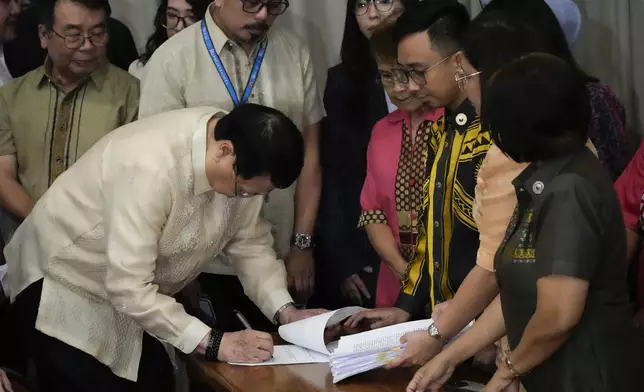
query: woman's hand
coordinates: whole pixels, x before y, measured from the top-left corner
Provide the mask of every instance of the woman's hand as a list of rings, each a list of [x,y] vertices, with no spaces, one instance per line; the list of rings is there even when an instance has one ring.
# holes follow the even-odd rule
[[[483,392],[503,392],[511,390],[507,388],[512,387],[514,383],[518,383],[518,379],[512,375],[505,365],[506,364],[502,364],[498,369],[491,380],[486,386]]]
[[[438,391],[442,390],[443,385],[447,382],[455,370],[455,366],[447,355],[443,353],[437,356],[418,370],[407,387],[406,392]]]
[[[417,365],[423,365],[436,356],[443,349],[443,344],[438,340],[431,337],[427,331],[417,331],[415,332],[407,333],[400,339],[400,343],[406,345],[405,350],[396,358],[384,367],[390,369],[398,367],[409,367]]]

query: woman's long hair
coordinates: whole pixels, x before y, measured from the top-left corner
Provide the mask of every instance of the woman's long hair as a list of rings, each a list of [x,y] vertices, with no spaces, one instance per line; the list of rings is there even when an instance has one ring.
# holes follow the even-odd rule
[[[370,50],[369,41],[360,30],[356,18],[354,11],[357,0],[348,0],[347,3],[345,25],[341,48],[341,61],[352,83],[349,87],[350,91],[346,104],[351,110],[357,113],[364,113],[366,102],[371,89],[371,85],[377,82],[377,70],[375,61],[372,56]]]
[[[143,53],[139,56],[139,60],[144,66],[149,60],[153,54],[168,38],[166,30],[164,26],[166,19],[166,13],[168,6],[168,0],[161,0],[154,19],[154,31],[147,41]],[[197,20],[201,20],[204,16],[212,0],[185,0],[192,7],[192,11]]]

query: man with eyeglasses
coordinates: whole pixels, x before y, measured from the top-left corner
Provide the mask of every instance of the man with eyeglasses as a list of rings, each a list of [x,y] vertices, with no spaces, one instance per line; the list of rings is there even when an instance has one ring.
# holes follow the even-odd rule
[[[47,50],[48,56],[43,66],[12,81],[0,89],[0,203],[20,221],[27,216],[36,202],[54,181],[100,138],[114,129],[134,120],[137,116],[139,88],[137,80],[126,72],[111,65],[106,61],[105,48],[109,38],[105,22],[111,12],[107,0],[58,0],[42,4],[42,23],[39,27],[41,45]]]
[[[289,187],[297,178],[304,162],[303,138],[293,122],[277,110],[248,103],[226,114],[218,108],[202,107],[167,112],[126,125],[103,137],[43,195],[6,248],[13,304],[20,329],[19,341],[35,364],[39,384],[43,390],[72,392],[107,391],[173,392],[173,366],[176,362],[173,347],[186,354],[199,354],[209,361],[262,363],[274,352],[271,334],[248,329],[233,333],[215,329],[189,314],[171,297],[197,276],[205,263],[221,252],[230,255],[249,296],[266,316],[283,325],[322,313],[318,310],[299,310],[294,307],[286,285],[284,265],[274,256],[270,227],[260,216],[264,196],[273,189]],[[216,294],[226,299],[230,296],[222,286]]]
[[[399,82],[408,84],[408,88],[420,99],[432,107],[445,107],[445,118],[440,120],[441,129],[430,136],[426,160],[427,174],[423,188],[425,192],[415,256],[409,264],[395,307],[365,311],[353,316],[347,324],[353,326],[365,319],[382,327],[403,322],[411,318],[428,317],[431,313],[435,320],[428,330],[406,335],[400,340],[407,345],[405,351],[387,367],[422,365],[438,353],[446,343],[460,331],[458,315],[445,323],[445,319],[436,320],[440,313],[436,307],[452,299],[462,287],[474,288],[480,295],[475,300],[484,306],[492,301],[496,284],[493,274],[476,266],[479,243],[479,234],[474,217],[473,206],[478,171],[492,143],[491,133],[482,127],[474,106],[468,99],[463,87],[474,74],[466,74],[461,65],[462,53],[460,43],[461,36],[469,24],[469,15],[465,7],[453,0],[432,0],[410,4],[397,22],[394,33],[398,46],[398,60],[401,65],[393,74]],[[481,306],[468,302],[465,306]]]
[[[305,144],[306,157],[304,167],[297,183],[287,189],[273,191],[267,198],[263,211],[264,217],[272,224],[277,256],[285,260],[288,283],[298,303],[306,303],[314,287],[313,234],[321,187],[318,145],[319,123],[325,114],[321,98],[317,87],[313,63],[309,50],[301,40],[293,34],[273,24],[278,16],[284,13],[290,4],[287,0],[214,0],[202,22],[194,24],[163,44],[154,54],[145,67],[143,76],[140,114],[142,118],[153,114],[181,108],[207,105],[229,110],[246,103],[256,103],[277,109],[286,114],[302,132]],[[231,294],[227,302],[211,295],[212,304],[218,321],[232,330],[244,328],[232,312],[239,309],[254,327],[269,331],[275,328],[243,294],[243,290],[229,261],[222,257],[212,264],[200,278],[202,289],[207,293],[226,286]]]

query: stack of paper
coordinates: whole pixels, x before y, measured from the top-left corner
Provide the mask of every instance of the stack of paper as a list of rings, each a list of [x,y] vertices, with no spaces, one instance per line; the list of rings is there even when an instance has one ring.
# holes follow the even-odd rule
[[[337,341],[326,344],[324,338],[324,333],[326,328],[339,324],[350,316],[364,309],[360,307],[347,307],[279,327],[279,336],[293,345],[280,345],[274,346],[273,358],[264,362],[255,364],[241,363],[234,363],[235,365],[254,366],[277,365],[287,365],[311,363],[330,363],[334,384],[351,376],[381,367],[394,359],[406,348],[400,344],[400,338],[410,332],[427,330],[433,320],[429,319],[409,322],[342,337]],[[473,322],[460,333],[466,332]]]
[[[431,323],[431,319],[427,319],[400,324],[365,332],[359,334],[341,337],[337,349],[330,355],[330,364],[334,383],[338,382],[351,376],[381,367],[393,360],[406,348],[400,344],[400,338],[407,333],[426,330]]]
[[[365,309],[361,307],[347,307],[281,326],[278,331],[281,338],[293,345],[275,345],[272,358],[262,363],[230,363],[235,365],[248,366],[286,365],[329,362],[329,355],[337,348],[338,340],[325,345],[324,333],[326,328],[336,325],[340,323],[352,315]]]

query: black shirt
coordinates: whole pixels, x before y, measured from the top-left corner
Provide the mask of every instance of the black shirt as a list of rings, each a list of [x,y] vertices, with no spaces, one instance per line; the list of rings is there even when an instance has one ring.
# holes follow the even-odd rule
[[[571,331],[568,340],[549,358],[521,379],[527,391],[617,391],[621,392],[640,391],[644,388],[644,337],[636,331],[631,322],[632,310],[627,290],[626,277],[627,272],[625,230],[619,204],[610,178],[600,162],[587,148],[574,155],[528,166],[514,181],[518,203],[504,240],[496,255],[495,264],[507,334],[511,349],[516,348],[528,323],[535,311],[537,300],[537,282],[540,278],[555,275],[578,278],[589,282],[589,290],[583,315],[578,325]]]
[[[419,234],[415,254],[408,266],[408,279],[403,282],[396,306],[410,313],[414,317],[423,317],[432,310],[435,304],[451,299],[467,275],[476,264],[476,257],[479,246],[479,234],[472,213],[472,208],[478,171],[492,143],[491,132],[482,128],[474,107],[467,99],[459,107],[447,111],[445,118],[439,120],[438,130],[430,135],[429,146],[426,158],[427,174],[424,185],[423,214],[420,219]]]

